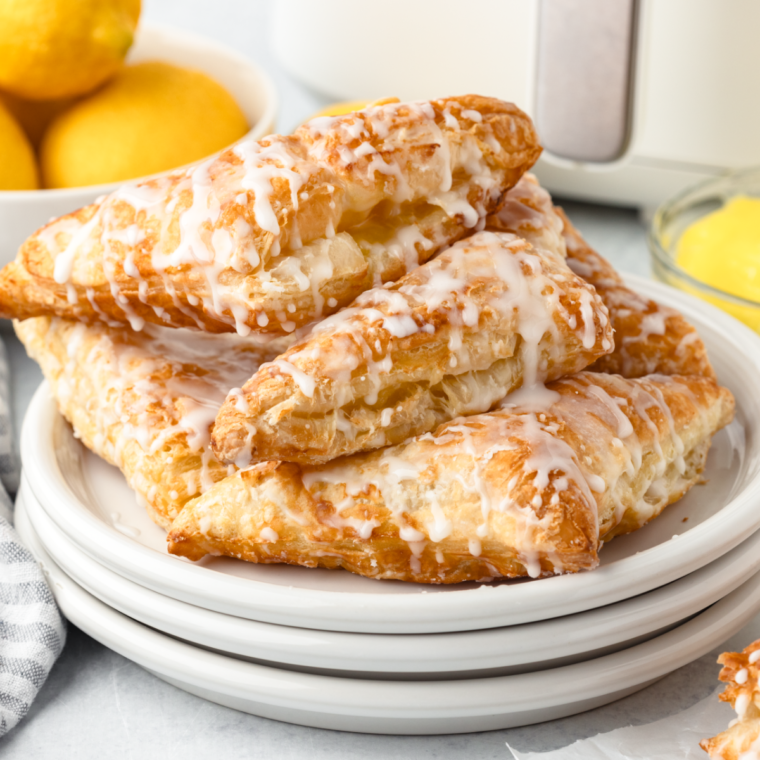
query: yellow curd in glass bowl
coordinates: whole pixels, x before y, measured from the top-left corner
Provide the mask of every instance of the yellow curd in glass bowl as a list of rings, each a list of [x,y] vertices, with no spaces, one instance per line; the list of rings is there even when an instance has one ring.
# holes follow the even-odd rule
[[[710,302],[760,332],[760,167],[714,178],[691,189],[660,207],[655,215],[649,235],[653,272],[658,279]]]

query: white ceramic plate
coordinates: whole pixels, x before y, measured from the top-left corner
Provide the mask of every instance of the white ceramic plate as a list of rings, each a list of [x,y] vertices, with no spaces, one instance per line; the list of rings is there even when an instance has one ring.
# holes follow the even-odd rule
[[[273,132],[278,105],[275,88],[268,76],[247,58],[213,41],[190,32],[151,24],[141,24],[127,59],[131,63],[149,60],[161,60],[203,71],[221,83],[236,99],[251,126],[249,136],[258,139]],[[77,188],[28,191],[0,191],[0,267],[15,258],[17,249],[28,236],[51,219],[72,211],[91,203],[99,196],[115,190],[122,182]]]
[[[533,673],[453,681],[388,681],[356,679],[300,673],[246,662],[192,646],[141,625],[100,602],[74,582],[49,558],[23,515],[16,525],[24,540],[43,565],[61,609],[72,622],[95,639],[177,687],[220,704],[260,716],[309,726],[359,732],[399,734],[465,733],[525,725],[563,717],[597,707],[633,692],[703,655],[737,631],[760,610],[760,574],[756,576],[694,619],[656,638],[620,652],[585,662]]]
[[[617,539],[603,549],[601,566],[592,572],[529,581],[435,587],[367,579],[344,572],[275,565],[257,565],[228,558],[208,557],[196,564],[166,554],[164,532],[151,522],[119,472],[82,447],[58,413],[44,385],[32,401],[23,428],[21,445],[24,468],[35,496],[60,528],[81,548],[104,566],[154,591],[201,607],[254,620],[317,629],[374,633],[436,633],[501,627],[572,614],[627,599],[687,575],[723,555],[760,527],[760,395],[756,392],[760,370],[760,337],[718,309],[669,287],[630,276],[629,282],[639,291],[679,310],[699,329],[721,381],[733,391],[737,401],[737,421],[716,436],[706,470],[707,484],[696,488],[645,528]]]
[[[612,653],[654,637],[708,607],[741,585],[760,570],[760,531],[715,562],[671,584],[626,601],[571,616],[510,627],[458,633],[405,635],[340,633],[274,625],[221,614],[171,599],[138,585],[96,563],[66,537],[41,508],[24,479],[16,501],[16,520],[28,521],[46,551],[66,574],[105,604],[157,630],[198,645],[265,664],[346,677],[396,679],[445,679],[481,677],[543,670]]]

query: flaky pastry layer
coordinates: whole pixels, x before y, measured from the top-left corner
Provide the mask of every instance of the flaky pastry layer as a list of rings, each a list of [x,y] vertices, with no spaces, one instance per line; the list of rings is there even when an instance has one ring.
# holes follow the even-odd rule
[[[710,756],[711,760],[758,760],[760,756],[760,640],[756,640],[741,652],[727,652],[720,655],[717,662],[724,666],[719,675],[721,681],[727,682],[727,687],[719,697],[721,701],[729,702],[737,713],[737,718],[730,724],[728,729],[714,737],[701,741],[700,745]]]
[[[287,333],[343,306],[372,285],[393,280],[476,227],[496,208],[504,193],[534,163],[541,151],[530,119],[515,106],[492,98],[469,95],[426,102],[382,105],[344,116],[313,119],[288,136],[273,135],[256,142],[247,138],[212,160],[141,183],[126,185],[97,203],[49,223],[25,242],[16,259],[0,273],[0,315],[19,319],[47,315],[130,323],[137,330],[145,322],[178,327],[199,327],[207,331]]]
[[[512,232],[567,259],[568,266],[578,275],[594,286],[609,312],[614,332],[615,350],[597,359],[590,369],[635,378],[652,373],[715,376],[704,345],[694,327],[674,309],[659,304],[632,291],[609,262],[589,246],[561,209],[554,206],[548,193],[540,187],[533,175],[525,175],[506,195],[501,209],[487,218],[488,229]]]
[[[511,233],[523,238],[536,247],[552,252],[563,259],[567,259],[564,218],[555,206],[549,193],[541,187],[536,177],[530,173],[526,173],[505,195],[498,210],[486,218],[486,228],[495,231]]]
[[[615,336],[615,350],[595,362],[590,369],[594,371],[615,373],[632,378],[654,373],[692,375],[715,377],[705,346],[697,331],[677,310],[642,296],[625,286],[621,277],[607,261],[586,243],[562,211],[557,209],[564,221],[564,233],[568,255],[567,261],[570,268],[593,285],[608,308]]]
[[[284,563],[346,569],[364,576],[427,583],[445,583],[573,572],[596,567],[600,542],[645,524],[699,480],[712,434],[732,419],[733,396],[710,379],[658,376],[630,381],[617,376],[584,372],[539,388],[521,390],[507,398],[499,411],[454,420],[425,435],[379,451],[354,455],[317,467],[270,461],[238,472],[187,505],[169,530],[169,552],[197,560],[210,552],[260,563]]]
[[[121,469],[130,485],[144,501],[152,520],[167,529],[185,503],[236,469],[219,463],[209,447],[210,430],[217,412],[231,386],[242,381],[263,362],[283,350],[283,339],[277,339],[268,346],[235,336],[211,335],[148,326],[143,332],[111,328],[98,322],[89,325],[59,318],[41,317],[15,323],[15,329],[31,357],[39,363],[62,414],[71,424],[76,435],[89,449]]]
[[[485,231],[466,238],[391,285],[363,293],[350,307],[318,324],[287,352],[262,368],[224,403],[217,419],[212,440],[218,458],[241,466],[270,459],[319,464],[345,455],[387,446],[432,430],[456,416],[486,412],[518,386],[554,379],[583,369],[614,346],[606,309],[592,287],[568,270],[564,260],[511,234]]]

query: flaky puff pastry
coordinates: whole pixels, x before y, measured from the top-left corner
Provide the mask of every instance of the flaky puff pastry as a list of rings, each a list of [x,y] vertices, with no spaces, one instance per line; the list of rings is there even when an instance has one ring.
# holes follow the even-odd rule
[[[61,411],[85,446],[122,470],[130,485],[144,501],[152,520],[167,529],[186,502],[235,470],[218,462],[209,447],[210,429],[215,416],[232,383],[241,382],[263,362],[282,351],[284,339],[277,339],[267,347],[233,335],[210,335],[150,326],[140,333],[96,323],[89,325],[59,318],[41,317],[15,323],[16,331],[31,357],[38,362]]]
[[[595,568],[601,540],[642,526],[699,480],[713,433],[732,419],[733,397],[709,378],[655,377],[629,381],[618,376],[583,372],[539,388],[521,390],[506,399],[501,410],[448,422],[437,431],[379,451],[355,455],[319,467],[269,461],[238,472],[186,506],[169,531],[169,552],[196,560],[211,552],[260,563],[287,563],[312,567],[343,568],[364,576],[427,583],[447,583],[529,575],[535,577]]]
[[[564,217],[560,215],[559,209],[554,206],[551,196],[539,183],[534,174],[526,173],[505,195],[499,210],[487,217],[486,228],[490,230],[511,233],[523,238],[535,246],[554,253],[563,259],[567,258]]]
[[[599,358],[590,368],[595,371],[620,374],[631,379],[653,373],[714,376],[705,347],[695,328],[676,310],[659,304],[632,291],[610,263],[589,246],[561,209],[554,206],[548,193],[540,187],[533,175],[525,175],[506,195],[501,209],[488,217],[486,228],[514,233],[567,259],[567,264],[575,273],[594,286],[608,310],[614,331],[615,350]]]
[[[136,330],[145,322],[210,331],[285,333],[344,306],[372,285],[393,280],[478,226],[541,152],[531,120],[515,106],[492,98],[469,95],[426,102],[386,104],[348,115],[313,119],[288,136],[273,135],[258,141],[244,140],[214,159],[146,182],[125,186],[98,202],[48,224],[24,243],[15,261],[0,273],[0,315],[15,318],[48,315],[131,323]]]
[[[676,310],[639,295],[625,285],[621,277],[607,261],[587,244],[561,209],[557,209],[564,222],[564,235],[566,243],[568,267],[593,285],[608,308],[615,335],[615,351],[597,360],[590,370],[621,374],[626,377],[638,377],[653,373],[695,375],[715,377],[705,346],[696,329]]]
[[[573,274],[561,259],[510,234],[483,231],[461,241],[391,285],[365,292],[348,308],[313,327],[308,335],[272,363],[265,365],[224,403],[216,422],[211,443],[219,459],[242,466],[260,461],[281,460],[313,464],[395,443],[432,430],[456,416],[486,412],[518,386],[554,379],[583,369],[614,346],[606,309],[592,287]]]
[[[724,666],[719,675],[720,680],[729,683],[719,699],[729,703],[737,711],[737,718],[730,724],[728,729],[715,737],[701,741],[700,745],[710,756],[713,760],[758,760],[760,756],[760,640],[756,640],[741,652],[728,652],[720,655],[717,662]]]

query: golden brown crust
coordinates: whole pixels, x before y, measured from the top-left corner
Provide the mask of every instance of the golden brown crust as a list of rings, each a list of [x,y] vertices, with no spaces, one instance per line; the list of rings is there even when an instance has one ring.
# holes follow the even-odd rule
[[[58,318],[41,317],[14,324],[17,334],[42,369],[61,412],[87,447],[122,470],[131,487],[140,495],[153,521],[167,529],[186,502],[235,470],[216,461],[209,447],[210,425],[230,386],[243,381],[261,362],[271,358],[283,348],[280,341],[267,348],[236,336],[185,335],[186,331],[148,328],[142,334],[97,323],[88,325]]]
[[[568,266],[577,274],[593,285],[608,308],[615,335],[615,350],[597,360],[590,370],[618,374],[631,378],[657,373],[668,374],[697,375],[714,378],[715,374],[709,360],[705,346],[695,328],[676,310],[639,295],[625,286],[621,277],[608,262],[588,245],[559,207],[557,212],[564,221],[564,236],[566,241]]]
[[[594,286],[608,309],[615,335],[615,349],[597,360],[590,370],[618,374],[632,379],[652,373],[715,376],[704,345],[695,329],[675,310],[643,297],[626,287],[622,278],[610,263],[589,246],[561,209],[554,206],[548,193],[540,187],[533,175],[525,175],[505,196],[502,207],[487,219],[487,228],[516,233],[535,245],[540,245],[567,259],[568,266],[579,276]]]
[[[717,662],[723,666],[718,678],[728,684],[725,690],[719,697],[721,701],[728,702],[737,712],[738,718],[730,724],[728,729],[714,737],[701,741],[700,746],[707,752],[713,760],[752,760],[760,756],[760,653],[760,640],[756,640],[741,652],[728,652],[720,655]]]
[[[260,461],[281,460],[313,464],[399,442],[434,429],[457,416],[486,412],[520,385],[551,380],[583,369],[614,346],[606,309],[592,288],[568,269],[562,259],[511,234],[485,231],[464,239],[391,285],[363,293],[349,308],[322,322],[277,360],[262,367],[243,387],[244,401],[235,396],[224,403],[215,425],[212,444],[219,459],[242,466]]]
[[[0,273],[0,314],[14,318],[50,315],[133,324],[137,329],[143,322],[204,329],[211,332],[248,331],[286,333],[322,315],[334,312],[374,283],[392,280],[474,228],[537,158],[541,151],[530,119],[514,106],[495,99],[470,95],[424,103],[388,104],[345,116],[315,119],[288,136],[273,135],[258,142],[246,141],[202,164],[133,186],[125,186],[102,201],[46,225],[23,244],[15,262]]]
[[[560,209],[554,206],[550,194],[542,188],[533,174],[527,172],[504,196],[500,209],[488,216],[486,223],[487,229],[515,234],[523,238],[536,247],[552,252],[563,259],[567,258],[565,234],[565,218]]]
[[[261,563],[285,563],[345,569],[365,576],[428,583],[445,583],[585,570],[596,566],[599,541],[646,523],[699,479],[711,434],[731,420],[734,398],[708,378],[659,377],[636,380],[586,372],[551,383],[548,391],[519,392],[506,399],[503,410],[456,420],[400,445],[311,467],[270,461],[236,473],[188,505],[171,527],[168,551],[196,560],[211,552]]]

